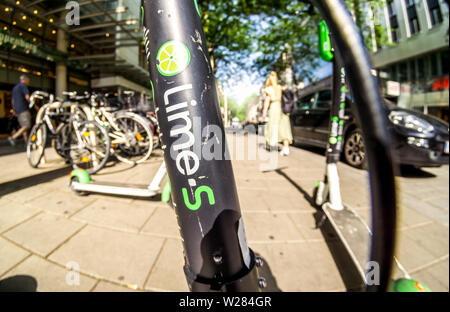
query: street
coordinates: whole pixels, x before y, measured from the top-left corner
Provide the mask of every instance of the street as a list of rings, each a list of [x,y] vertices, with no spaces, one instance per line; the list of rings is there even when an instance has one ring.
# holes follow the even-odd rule
[[[40,291],[188,291],[183,269],[184,264],[181,239],[173,208],[156,198],[147,200],[92,194],[79,197],[68,188],[70,168],[49,147],[46,151],[46,165],[35,170],[28,165],[23,147],[0,146],[0,281],[20,274]],[[264,259],[263,274],[267,281],[269,291],[338,291],[357,290],[359,283],[354,268],[350,265],[342,245],[326,223],[320,228],[315,227],[322,214],[310,204],[314,183],[322,180],[325,168],[325,159],[322,150],[294,146],[289,157],[279,157],[275,170],[260,171],[261,161],[247,158],[257,148],[261,154],[267,153],[256,145],[252,134],[232,134],[228,134],[228,146],[233,145],[236,140],[244,140],[246,149],[245,160],[232,160],[249,247]],[[405,170],[397,177],[399,197],[398,243],[397,258],[403,267],[394,269],[394,277],[409,275],[425,284],[434,291],[449,291],[449,166],[419,170]],[[340,175],[342,196],[345,204],[351,206],[370,226],[370,208],[368,194],[367,172],[353,168],[342,163],[338,165]],[[148,183],[160,164],[163,152],[157,149],[147,162],[134,167],[119,163],[104,169],[94,176],[94,180],[136,183]]]

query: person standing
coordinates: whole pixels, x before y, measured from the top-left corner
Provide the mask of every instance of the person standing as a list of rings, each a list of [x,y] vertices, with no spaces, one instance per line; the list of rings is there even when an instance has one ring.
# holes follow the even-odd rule
[[[282,88],[278,81],[278,77],[275,72],[271,72],[266,82],[265,94],[266,94],[263,110],[263,120],[265,120],[268,112],[269,121],[266,125],[265,134],[266,144],[270,150],[274,149],[278,150],[278,143],[282,141],[283,147],[280,154],[285,156],[289,155],[289,146],[293,140],[289,116],[283,113],[281,105]]]
[[[29,94],[28,86],[30,81],[29,77],[25,75],[21,75],[19,83],[13,88],[12,93],[12,104],[15,116],[17,117],[19,124],[21,128],[13,135],[8,138],[9,142],[13,147],[15,144],[15,140],[22,135],[26,145],[28,138],[28,132],[31,127],[31,114],[29,110],[30,92]]]

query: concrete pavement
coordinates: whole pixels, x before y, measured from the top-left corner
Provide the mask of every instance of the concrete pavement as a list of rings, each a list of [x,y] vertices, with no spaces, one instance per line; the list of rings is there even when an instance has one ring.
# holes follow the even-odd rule
[[[174,211],[170,206],[157,200],[142,200],[91,194],[84,197],[76,196],[68,187],[70,169],[51,151],[47,153],[47,163],[43,168],[33,169],[28,166],[25,153],[18,148],[5,151],[6,147],[1,147],[0,156],[0,281],[22,274],[39,291],[188,291],[182,267],[184,262],[181,241]],[[234,160],[233,164],[249,246],[266,260],[264,275],[269,281],[269,290],[296,291],[343,291],[356,288],[358,284],[357,275],[339,241],[326,223],[321,229],[316,229],[316,222],[322,216],[310,203],[314,183],[323,179],[325,157],[316,150],[293,148],[290,156],[278,159],[277,170],[261,172],[261,160]],[[404,270],[396,269],[396,277],[406,273],[428,285],[433,291],[448,291],[449,207],[449,166],[406,172],[397,178],[400,194],[399,246],[397,256]],[[363,219],[370,223],[367,172],[339,164],[343,201],[354,208]],[[95,176],[95,180],[148,183],[161,162],[161,151],[156,151],[148,162],[135,167],[121,164],[106,168]],[[229,146],[237,138],[244,140],[248,156],[259,147],[246,141],[248,137],[229,135]]]

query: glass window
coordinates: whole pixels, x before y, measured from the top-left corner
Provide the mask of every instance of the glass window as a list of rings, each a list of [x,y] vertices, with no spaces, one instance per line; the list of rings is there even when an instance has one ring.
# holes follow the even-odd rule
[[[439,2],[438,0],[427,0],[428,8],[431,21],[431,22],[433,26],[439,24],[443,21],[442,15],[440,7]]]
[[[422,57],[417,60],[417,72],[418,80],[424,79],[426,74],[425,71],[425,65],[424,58]]]
[[[437,61],[438,54],[431,54],[430,57],[431,73],[431,77],[437,77],[439,75],[438,60]]]
[[[315,93],[311,94],[301,98],[298,102],[298,105],[297,105],[299,109],[308,109],[312,107],[312,102],[313,104]]]
[[[398,21],[397,17],[393,3],[393,0],[389,0],[391,1],[388,1],[388,9],[389,17],[391,32],[392,42],[398,42],[400,38],[399,33],[398,25]]]
[[[316,103],[315,108],[330,108],[331,102],[331,98],[332,94],[331,90],[322,90],[324,91],[320,91],[318,94],[317,102]]]
[[[418,19],[417,12],[414,0],[406,0],[405,3],[407,7],[407,11],[409,26],[410,31],[411,35],[418,34],[416,33],[420,32],[420,27]]]
[[[403,82],[407,81],[408,77],[408,71],[407,64],[408,63],[404,62],[399,65],[399,67],[398,78],[399,82]]]
[[[440,53],[441,57],[441,62],[442,74],[445,75],[449,75],[449,58],[448,51],[445,51]]]
[[[397,67],[398,66],[394,65],[390,67],[389,73],[390,77],[389,78],[394,81],[398,81],[397,68]]]

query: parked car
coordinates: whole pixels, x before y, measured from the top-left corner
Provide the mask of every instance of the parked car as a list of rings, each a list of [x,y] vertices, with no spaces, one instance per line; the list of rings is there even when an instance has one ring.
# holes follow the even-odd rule
[[[393,103],[385,100],[385,106],[388,117],[392,124],[393,144],[395,156],[399,164],[420,167],[436,167],[449,163],[449,124],[437,118],[393,105]],[[332,94],[330,87],[313,90],[309,93],[300,94],[296,109],[290,114],[294,142],[326,148],[329,134],[330,109]],[[354,107],[351,96],[347,95],[346,114],[344,129],[342,158],[350,165],[357,168],[364,168],[366,163],[365,150],[361,131],[350,107]]]

